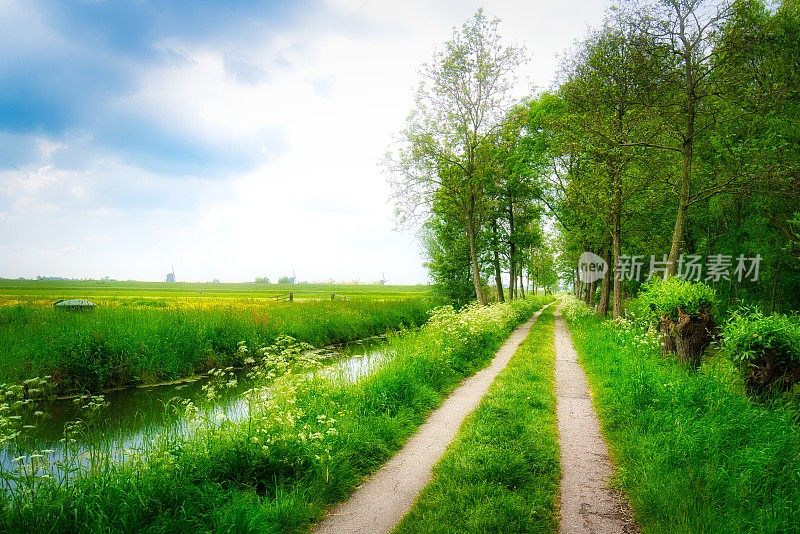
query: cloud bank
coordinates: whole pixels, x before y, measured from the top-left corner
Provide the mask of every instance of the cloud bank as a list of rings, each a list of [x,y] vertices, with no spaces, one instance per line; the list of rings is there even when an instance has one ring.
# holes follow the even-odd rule
[[[418,67],[480,6],[474,2],[361,2],[354,0],[283,2],[40,1],[4,0],[0,6],[0,277],[49,275],[159,280],[174,262],[179,280],[246,281],[264,275],[276,278],[295,269],[300,280],[378,280],[384,271],[390,282],[413,283],[427,280],[415,235],[394,232],[386,182],[376,165],[412,107]],[[533,59],[520,74],[520,94],[550,84],[557,65],[555,55],[583,33],[586,23],[599,23],[604,5],[558,4],[504,1],[486,5],[486,11],[503,19],[501,30],[509,42],[525,41]]]

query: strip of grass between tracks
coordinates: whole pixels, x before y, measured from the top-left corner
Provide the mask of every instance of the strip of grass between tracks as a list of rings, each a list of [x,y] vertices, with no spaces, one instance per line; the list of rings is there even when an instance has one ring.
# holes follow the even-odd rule
[[[402,533],[539,532],[556,532],[558,518],[557,499],[560,474],[554,386],[554,323],[552,307],[543,312],[524,343],[520,346],[506,368],[498,377],[476,411],[467,418],[454,442],[434,469],[434,477],[395,532]]]

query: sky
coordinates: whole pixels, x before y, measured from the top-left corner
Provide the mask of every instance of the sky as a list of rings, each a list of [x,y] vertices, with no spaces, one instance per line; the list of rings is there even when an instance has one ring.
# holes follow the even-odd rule
[[[256,276],[276,278],[295,272],[299,281],[386,281],[399,284],[425,283],[428,278],[416,232],[396,230],[387,180],[378,164],[412,108],[420,68],[479,7],[501,19],[500,32],[506,44],[525,45],[530,60],[518,72],[517,96],[553,86],[559,55],[601,22],[607,0],[516,1],[426,0],[348,0],[232,2],[189,0],[0,0],[0,278],[48,276],[160,280],[174,267],[178,281],[253,281]]]

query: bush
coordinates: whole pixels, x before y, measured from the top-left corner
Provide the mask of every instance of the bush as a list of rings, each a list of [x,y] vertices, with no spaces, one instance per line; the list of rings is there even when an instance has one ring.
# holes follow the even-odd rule
[[[654,279],[643,286],[643,290],[630,307],[631,314],[646,322],[649,327],[657,327],[662,336],[662,355],[676,354],[681,361],[698,368],[704,350],[712,339],[715,328],[714,318],[716,314],[716,295],[714,290],[704,283],[687,281],[672,277],[666,280]]]
[[[674,321],[678,320],[682,312],[691,316],[698,316],[709,311],[713,316],[716,311],[716,293],[711,287],[701,282],[692,282],[673,277],[665,280],[654,278],[642,286],[642,291],[630,306],[630,310],[633,315],[650,323],[658,323],[662,317],[667,316]]]
[[[735,363],[743,373],[746,388],[751,395],[757,396],[769,391],[789,391],[800,379],[800,317],[775,314],[766,316],[758,309],[743,309],[734,312],[722,328],[723,342],[722,347],[723,353]]]
[[[560,297],[561,303],[561,314],[570,321],[579,318],[594,315],[594,310],[590,307],[582,300],[578,299],[573,295],[570,294]]]

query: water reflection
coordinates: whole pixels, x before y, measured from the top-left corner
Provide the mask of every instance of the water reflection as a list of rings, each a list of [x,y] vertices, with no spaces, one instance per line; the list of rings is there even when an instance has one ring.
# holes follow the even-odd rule
[[[190,401],[200,408],[203,419],[212,425],[216,421],[241,421],[249,416],[249,403],[244,393],[255,385],[246,376],[246,370],[233,370],[238,381],[235,386],[218,390],[213,403],[207,402],[204,387],[212,379],[207,376],[156,386],[130,388],[106,392],[104,396],[109,405],[87,423],[92,431],[75,433],[73,443],[67,435],[70,422],[86,417],[80,408],[83,403],[70,399],[56,399],[45,408],[46,417],[25,422],[36,426],[26,430],[22,450],[0,449],[0,464],[3,472],[13,472],[19,461],[14,456],[44,450],[47,458],[37,459],[55,477],[66,477],[65,471],[87,467],[91,464],[90,452],[99,445],[114,461],[123,461],[130,457],[140,455],[162,436],[186,435],[193,427],[182,418],[184,402]],[[320,371],[323,376],[353,382],[370,373],[378,363],[386,359],[385,339],[378,337],[324,350],[327,361],[331,363]],[[62,465],[68,460],[74,464],[69,466]]]

